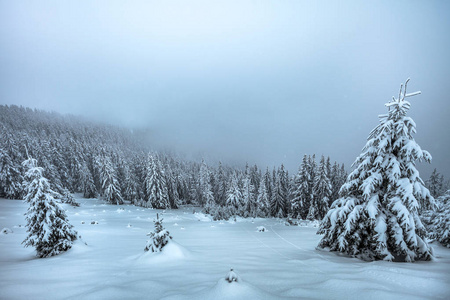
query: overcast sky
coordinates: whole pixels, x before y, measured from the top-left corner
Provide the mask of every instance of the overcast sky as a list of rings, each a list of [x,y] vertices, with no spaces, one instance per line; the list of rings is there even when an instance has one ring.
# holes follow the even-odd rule
[[[433,167],[450,178],[450,97],[450,1],[173,1],[0,1],[0,104],[13,104],[85,116],[123,126],[150,129],[151,139],[156,147],[173,148],[182,153],[202,155],[232,163],[246,163],[273,166],[283,162],[291,171],[296,170],[304,154],[324,154],[349,166],[360,152],[370,131],[378,122],[378,115],[386,112],[384,104],[397,94],[400,84],[410,77],[409,91],[422,90],[422,95],[410,98],[412,105],[410,113],[417,125],[416,141],[433,155],[432,166],[419,165],[425,180]]]

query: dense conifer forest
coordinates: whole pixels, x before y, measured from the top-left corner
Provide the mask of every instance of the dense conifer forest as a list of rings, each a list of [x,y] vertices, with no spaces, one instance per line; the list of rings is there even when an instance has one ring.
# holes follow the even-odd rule
[[[177,208],[181,205],[191,204],[203,207],[206,213],[212,214],[215,219],[228,219],[232,216],[255,217],[291,217],[321,221],[331,204],[338,196],[339,189],[347,175],[343,164],[332,162],[328,156],[305,155],[299,158],[298,174],[289,174],[284,165],[274,168],[253,166],[231,167],[218,162],[209,164],[204,161],[189,161],[171,153],[155,152],[138,131],[133,131],[115,126],[92,122],[79,117],[13,106],[0,106],[0,125],[1,129],[0,152],[1,175],[0,197],[12,199],[24,199],[24,171],[22,162],[32,156],[43,170],[43,176],[48,179],[56,198],[63,202],[77,205],[71,193],[82,193],[85,198],[101,197],[109,203],[118,205],[128,202],[138,206],[157,208]]]

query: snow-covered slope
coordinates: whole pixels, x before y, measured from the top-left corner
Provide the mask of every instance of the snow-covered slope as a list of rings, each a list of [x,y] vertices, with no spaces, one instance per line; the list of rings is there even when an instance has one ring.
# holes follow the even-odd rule
[[[368,262],[315,250],[320,238],[316,233],[317,228],[301,226],[288,226],[276,219],[237,219],[237,222],[205,222],[203,215],[193,213],[193,208],[163,211],[125,205],[121,206],[107,205],[96,199],[77,199],[81,204],[80,208],[65,206],[70,221],[82,237],[69,252],[50,258],[37,259],[32,248],[24,248],[21,244],[26,235],[24,216],[26,205],[22,201],[1,199],[0,204],[0,228],[10,228],[14,233],[0,235],[0,299],[247,299],[446,299],[450,294],[450,250],[435,244],[436,261],[410,263]],[[160,253],[144,253],[148,233],[153,229],[153,221],[157,212],[162,213],[164,227],[170,231],[174,243],[170,244]],[[229,283],[224,279],[231,267],[243,279],[239,282]],[[257,232],[257,226],[263,226],[269,230],[264,233]]]

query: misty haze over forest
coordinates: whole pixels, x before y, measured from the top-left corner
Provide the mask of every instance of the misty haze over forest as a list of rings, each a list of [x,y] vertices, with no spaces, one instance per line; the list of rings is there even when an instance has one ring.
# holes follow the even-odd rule
[[[412,99],[411,116],[417,124],[416,141],[433,156],[432,164],[417,164],[426,179],[434,168],[446,176],[450,177],[450,137],[448,133],[450,126],[447,84],[450,73],[448,54],[450,44],[448,11],[450,5],[445,1],[409,2],[405,1],[357,2],[313,2],[293,1],[256,3],[249,1],[169,1],[161,2],[143,1],[132,7],[121,1],[65,3],[20,1],[12,2],[0,1],[0,104],[11,104],[83,116],[96,120],[130,128],[148,130],[148,139],[156,149],[171,149],[180,153],[243,166],[246,162],[264,167],[285,164],[290,171],[296,172],[303,155],[315,153],[327,155],[349,167],[362,148],[369,132],[378,122],[377,115],[387,112],[384,104],[397,94],[400,83],[411,77],[410,91],[421,90],[423,94]]]

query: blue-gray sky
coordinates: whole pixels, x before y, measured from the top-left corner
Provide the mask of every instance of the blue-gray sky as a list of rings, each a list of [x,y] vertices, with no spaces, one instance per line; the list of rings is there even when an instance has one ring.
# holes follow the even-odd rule
[[[20,105],[81,115],[124,126],[151,129],[151,139],[157,147],[173,148],[182,153],[203,153],[214,159],[241,163],[246,161],[264,166],[285,163],[290,170],[296,170],[304,153],[325,154],[349,166],[360,152],[370,131],[378,122],[377,115],[386,112],[384,104],[397,94],[400,83],[411,76],[410,91],[421,90],[422,95],[411,98],[412,106],[410,114],[417,123],[416,141],[433,155],[433,164],[429,166],[419,165],[426,179],[433,167],[450,177],[449,93],[450,71],[450,2],[444,1],[147,1],[0,1],[0,103]]]

